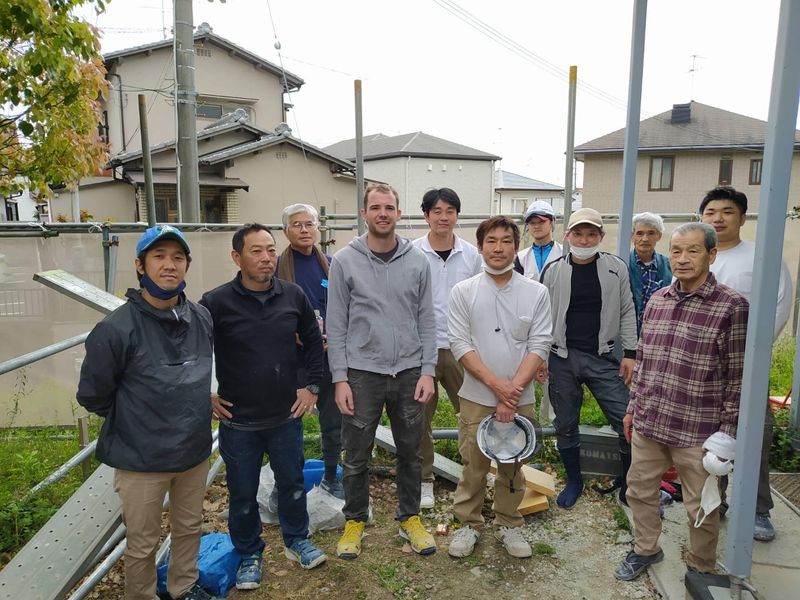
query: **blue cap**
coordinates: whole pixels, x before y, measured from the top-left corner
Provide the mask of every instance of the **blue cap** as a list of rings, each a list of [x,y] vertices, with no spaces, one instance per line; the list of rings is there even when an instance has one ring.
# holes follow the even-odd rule
[[[136,255],[139,256],[159,240],[173,240],[178,242],[182,247],[187,255],[190,253],[189,245],[181,231],[175,227],[165,224],[159,224],[145,230],[137,244],[136,249]]]

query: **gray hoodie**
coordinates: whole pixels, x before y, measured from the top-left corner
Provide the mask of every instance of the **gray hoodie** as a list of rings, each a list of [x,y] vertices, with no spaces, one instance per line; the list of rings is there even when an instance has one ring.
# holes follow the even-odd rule
[[[423,253],[412,245],[409,240],[398,237],[398,249],[388,264],[375,256],[368,248],[365,233],[334,255],[330,266],[327,315],[328,355],[333,382],[347,381],[347,369],[352,368],[387,375],[394,375],[408,369],[421,366],[421,373],[434,376],[437,359],[435,316],[432,299],[431,277],[428,262]]]

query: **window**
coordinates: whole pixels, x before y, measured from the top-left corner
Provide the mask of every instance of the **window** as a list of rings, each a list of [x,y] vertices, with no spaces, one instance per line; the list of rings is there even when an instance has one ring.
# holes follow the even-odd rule
[[[671,191],[673,187],[674,167],[674,156],[652,156],[650,162],[650,169],[648,191]]]
[[[248,121],[252,118],[251,110],[248,106],[244,106],[239,104],[225,104],[217,102],[207,101],[200,99],[197,104],[197,118],[216,119],[220,119],[223,115],[231,113],[238,109],[242,109],[247,113]]]
[[[760,185],[762,176],[763,159],[751,159],[750,163],[749,176],[749,185]]]
[[[718,184],[722,186],[730,186],[732,181],[733,161],[732,159],[724,158],[720,160],[719,169],[719,173]]]
[[[522,197],[516,197],[512,199],[512,212],[516,214],[523,214],[527,207],[528,202],[528,198]]]

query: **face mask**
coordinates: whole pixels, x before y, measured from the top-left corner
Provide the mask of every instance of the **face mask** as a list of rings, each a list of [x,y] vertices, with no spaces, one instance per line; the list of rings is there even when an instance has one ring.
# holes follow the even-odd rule
[[[570,246],[570,253],[576,258],[580,260],[585,260],[591,258],[599,252],[599,245],[586,248]]]
[[[483,261],[483,267],[486,272],[492,275],[501,275],[508,272],[514,268],[514,263],[512,262],[508,264],[505,268],[501,269],[496,269],[489,266]]]
[[[147,290],[149,294],[156,298],[163,300],[168,300],[177,296],[185,289],[186,285],[185,281],[183,281],[173,290],[166,290],[160,287],[145,274],[141,278],[141,286]]]
[[[719,507],[721,501],[717,477],[713,475],[709,475],[704,484],[701,495],[701,504],[695,520],[694,527],[699,528],[709,514]]]

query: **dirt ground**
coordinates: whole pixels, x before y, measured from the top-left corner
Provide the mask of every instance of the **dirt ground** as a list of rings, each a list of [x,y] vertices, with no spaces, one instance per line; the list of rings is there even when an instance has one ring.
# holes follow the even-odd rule
[[[612,571],[630,548],[630,534],[618,528],[614,518],[614,501],[587,490],[572,511],[559,510],[551,499],[551,510],[526,517],[526,536],[535,551],[531,559],[512,559],[493,537],[491,528],[486,529],[471,557],[455,560],[447,555],[448,536],[435,536],[438,551],[430,557],[418,557],[397,534],[397,525],[394,520],[395,486],[392,477],[371,476],[371,485],[375,523],[366,530],[362,555],[352,562],[335,558],[335,548],[340,531],[319,533],[312,538],[328,555],[328,562],[314,570],[306,571],[284,558],[278,526],[265,525],[263,534],[266,543],[263,584],[259,590],[245,592],[229,591],[230,600],[295,599],[339,600],[426,599],[454,598],[465,599],[611,600],[660,598],[646,577],[627,583],[615,581]],[[226,519],[227,497],[224,482],[217,482],[209,490],[206,502],[205,531],[227,531]],[[424,522],[432,530],[438,523],[450,523],[454,484],[443,480],[436,480],[436,508],[423,513]],[[122,598],[122,567],[119,563],[89,596],[95,599]],[[490,523],[491,504],[488,499],[484,506],[484,515]]]

